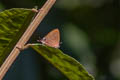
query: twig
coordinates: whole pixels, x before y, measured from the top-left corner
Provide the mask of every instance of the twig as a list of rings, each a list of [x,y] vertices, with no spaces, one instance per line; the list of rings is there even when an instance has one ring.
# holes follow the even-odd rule
[[[41,22],[45,16],[51,8],[55,2],[57,0],[47,0],[47,1],[39,11],[35,18],[31,23],[28,28],[18,42],[14,48],[11,52],[10,54],[2,65],[0,69],[0,80],[2,80],[2,79],[12,64],[18,55],[19,55],[20,51],[17,47],[16,49],[16,46],[20,46],[23,47],[29,39],[35,30]]]

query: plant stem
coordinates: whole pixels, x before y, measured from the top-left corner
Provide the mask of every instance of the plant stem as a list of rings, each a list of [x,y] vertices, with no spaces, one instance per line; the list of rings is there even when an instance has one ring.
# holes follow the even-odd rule
[[[2,79],[10,67],[17,57],[19,55],[20,51],[18,48],[15,47],[18,46],[23,47],[29,39],[38,26],[41,22],[45,16],[51,8],[55,2],[57,0],[47,0],[47,1],[39,11],[37,15],[36,16],[27,29],[18,42],[13,49],[10,54],[7,58],[2,65],[0,69],[0,80],[2,80]]]

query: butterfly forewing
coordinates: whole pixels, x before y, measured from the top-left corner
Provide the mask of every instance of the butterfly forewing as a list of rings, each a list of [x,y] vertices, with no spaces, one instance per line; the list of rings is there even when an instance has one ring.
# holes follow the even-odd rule
[[[59,48],[60,36],[59,30],[57,29],[55,29],[53,30],[46,35],[41,41],[43,44],[47,45],[52,47]]]

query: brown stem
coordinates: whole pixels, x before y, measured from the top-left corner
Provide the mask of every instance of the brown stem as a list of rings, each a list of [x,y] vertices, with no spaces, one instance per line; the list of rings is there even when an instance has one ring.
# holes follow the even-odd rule
[[[28,28],[18,42],[11,52],[10,54],[2,65],[0,69],[0,80],[2,80],[2,79],[12,64],[18,55],[19,55],[20,51],[17,47],[16,49],[16,46],[20,46],[23,47],[29,39],[35,30],[41,22],[45,16],[51,8],[55,2],[57,0],[47,0],[47,1],[39,11],[35,18],[34,19],[31,23]]]

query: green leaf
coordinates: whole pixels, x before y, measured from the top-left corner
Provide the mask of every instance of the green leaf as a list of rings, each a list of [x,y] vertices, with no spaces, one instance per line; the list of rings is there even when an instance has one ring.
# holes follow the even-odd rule
[[[14,8],[12,9],[6,10],[2,12],[0,12],[0,67],[4,61],[11,51],[20,38],[27,28],[30,23],[32,19],[35,14],[36,13],[32,11],[32,9],[15,8]]]
[[[88,73],[83,67],[80,63],[73,58],[65,54],[60,50],[59,49],[50,47],[43,45],[37,44],[39,45],[31,45],[32,48],[36,51],[47,60],[55,67],[60,71],[70,80],[94,80],[94,78],[89,74]]]

